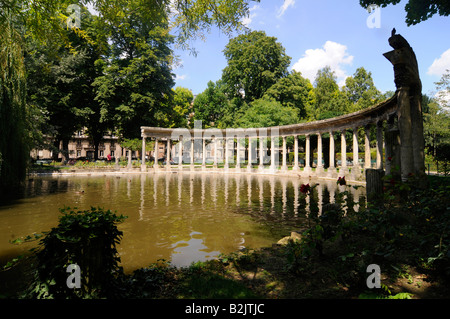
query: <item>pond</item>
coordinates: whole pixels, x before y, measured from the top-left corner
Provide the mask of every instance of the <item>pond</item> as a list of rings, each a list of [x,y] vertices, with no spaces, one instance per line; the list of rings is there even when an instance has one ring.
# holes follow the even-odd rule
[[[29,179],[18,199],[0,204],[0,265],[35,246],[37,242],[20,245],[10,244],[13,239],[49,230],[58,225],[59,209],[65,207],[88,209],[92,206],[105,208],[127,216],[126,220],[117,227],[124,233],[118,249],[125,272],[131,272],[162,259],[169,261],[176,266],[187,266],[194,262],[210,259],[245,248],[259,248],[271,245],[294,230],[304,229],[308,225],[310,212],[321,211],[324,204],[334,201],[338,193],[346,189],[352,191],[349,199],[356,210],[365,200],[365,188],[337,186],[335,180],[325,181],[303,180],[297,177],[259,175],[198,173],[164,174],[124,174],[97,176],[35,177]],[[319,184],[314,188],[311,196],[306,196],[299,191],[302,183]]]

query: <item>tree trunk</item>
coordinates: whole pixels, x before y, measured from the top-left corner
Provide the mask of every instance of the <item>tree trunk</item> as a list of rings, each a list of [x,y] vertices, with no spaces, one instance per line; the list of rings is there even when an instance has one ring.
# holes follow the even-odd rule
[[[62,163],[65,164],[69,159],[69,151],[68,147],[69,143],[69,139],[68,138],[64,138],[62,141],[62,152],[61,150],[62,156]]]

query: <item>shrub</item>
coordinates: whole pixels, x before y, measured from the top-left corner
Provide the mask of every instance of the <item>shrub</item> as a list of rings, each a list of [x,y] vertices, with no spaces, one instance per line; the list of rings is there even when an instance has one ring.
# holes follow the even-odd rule
[[[35,279],[25,297],[38,298],[71,298],[104,297],[114,294],[115,283],[122,273],[122,269],[119,265],[120,259],[117,254],[116,246],[120,241],[122,234],[115,225],[127,217],[115,215],[112,211],[93,207],[89,210],[81,211],[72,210],[68,207],[60,210],[63,215],[60,219],[58,226],[47,233],[40,243],[41,248],[36,251],[37,268],[35,266]],[[67,280],[70,275],[67,271],[67,267],[72,264],[77,264],[81,270],[81,289],[70,289],[67,285]]]

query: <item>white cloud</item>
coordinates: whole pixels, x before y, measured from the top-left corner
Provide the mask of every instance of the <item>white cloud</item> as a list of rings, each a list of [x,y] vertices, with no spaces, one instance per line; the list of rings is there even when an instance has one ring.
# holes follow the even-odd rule
[[[427,74],[432,75],[436,75],[440,77],[445,73],[446,69],[450,69],[450,49],[448,49],[437,59],[435,59],[431,66],[428,69],[428,70]]]
[[[247,28],[251,23],[252,21],[257,15],[256,11],[260,9],[260,7],[259,5],[255,5],[249,9],[249,15],[246,17],[242,18],[242,24],[246,26]]]
[[[294,6],[295,2],[295,0],[285,0],[283,4],[278,11],[277,17],[279,18],[284,15],[284,14],[289,7]]]
[[[340,86],[342,86],[347,76],[346,72],[343,68],[344,65],[351,65],[354,57],[347,52],[347,46],[331,41],[327,41],[322,48],[306,50],[304,55],[293,65],[292,69],[302,73],[303,76],[307,78],[313,83],[317,74],[317,71],[327,66],[329,66],[333,72],[334,71]]]
[[[178,80],[176,81],[181,80],[185,80],[187,77],[188,76],[184,74],[182,75],[178,75],[178,74],[175,76],[175,80]]]

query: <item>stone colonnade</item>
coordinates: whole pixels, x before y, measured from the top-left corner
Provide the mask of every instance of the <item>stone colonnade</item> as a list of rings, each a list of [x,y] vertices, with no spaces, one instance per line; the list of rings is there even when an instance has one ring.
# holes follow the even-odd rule
[[[346,176],[354,180],[364,180],[363,170],[370,168],[384,170],[390,175],[394,166],[402,167],[400,131],[397,109],[399,90],[391,98],[371,108],[330,119],[306,123],[275,127],[242,129],[170,129],[151,127],[141,127],[142,145],[145,151],[145,139],[154,139],[156,151],[162,141],[168,144],[164,167],[155,161],[153,170],[184,170],[186,166],[182,162],[190,164],[188,170],[196,170],[201,164],[201,170],[214,170],[228,172],[276,173],[297,174],[305,176],[328,177]],[[311,142],[312,136],[317,136],[317,164],[313,168]],[[293,149],[292,170],[287,167],[289,152],[286,139],[293,137]],[[300,165],[299,150],[300,150],[299,139],[302,135],[305,139],[304,148],[304,165]],[[324,167],[324,152],[323,145],[328,138],[328,167]],[[364,144],[363,149],[358,141],[358,131],[361,127],[364,132]],[[371,143],[376,145],[375,168],[372,164]],[[340,137],[340,158],[337,158],[335,144]],[[359,157],[360,150],[365,152],[364,164],[360,164]],[[347,137],[351,132],[352,148],[347,147]],[[143,155],[141,171],[148,171]],[[347,153],[352,152],[352,162],[348,163]],[[173,143],[178,143],[174,147],[175,152],[171,153]],[[207,158],[208,150],[214,157]],[[199,156],[193,157],[196,149]],[[371,131],[375,133],[371,140]],[[402,176],[408,173],[401,171]],[[177,162],[174,166],[171,160]]]
[[[231,169],[235,172],[246,172],[287,173],[291,172],[308,176],[327,177],[334,178],[338,176],[348,176],[351,170],[352,177],[357,180],[363,178],[362,169],[372,167],[372,161],[370,147],[370,125],[365,125],[365,162],[363,168],[359,162],[358,127],[339,131],[328,131],[328,140],[329,166],[324,170],[323,145],[324,133],[320,132],[304,135],[306,142],[304,146],[305,154],[303,168],[300,164],[299,148],[299,138],[302,134],[285,135],[257,136],[249,134],[247,130],[229,130],[224,133],[229,136],[206,134],[204,130],[195,137],[182,137],[174,138],[167,136],[152,136],[149,128],[142,128],[142,146],[145,151],[146,139],[151,138],[155,141],[155,154],[157,154],[160,142],[167,143],[164,167],[155,161],[152,167],[156,170],[164,169],[169,170],[176,169],[183,170],[183,162],[189,164],[189,170],[195,170],[195,160],[201,159],[197,166],[201,165],[202,170],[206,170],[208,165],[215,169],[221,166],[220,170],[226,171]],[[383,169],[383,131],[382,121],[376,124],[376,169]],[[352,132],[353,146],[352,144],[353,161],[352,165],[347,165],[347,157],[346,132]],[[317,135],[317,163],[314,170],[311,162],[312,152],[310,140],[313,135]],[[287,163],[289,156],[289,151],[287,147],[287,137],[293,137],[294,143],[293,149],[292,170],[288,169]],[[336,159],[335,138],[341,138],[341,154],[339,159]],[[200,156],[194,157],[195,151],[194,144],[201,144],[201,150],[197,152]],[[207,162],[207,146],[213,155],[212,160]],[[147,171],[147,166],[143,155],[142,160],[142,171]],[[175,139],[177,144],[174,148],[170,147]],[[278,146],[278,139],[282,140],[281,146]],[[251,133],[258,132],[258,129],[253,129]],[[170,164],[174,159],[178,164]],[[336,160],[340,160],[339,168]],[[267,146],[270,139],[270,148]]]

